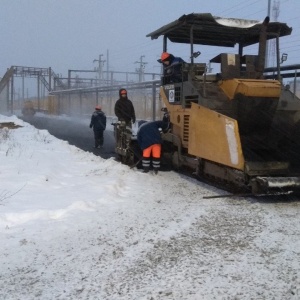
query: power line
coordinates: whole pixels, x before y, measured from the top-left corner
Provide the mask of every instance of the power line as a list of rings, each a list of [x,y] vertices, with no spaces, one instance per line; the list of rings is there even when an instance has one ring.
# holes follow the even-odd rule
[[[241,3],[224,10],[221,11],[222,15],[226,16],[230,13],[234,13],[235,12],[243,9],[253,5],[257,3],[261,3],[263,1],[259,0],[257,0],[255,1],[251,3],[250,4],[248,0],[248,4],[244,5],[246,3]],[[229,11],[229,13],[227,14],[223,14],[227,12],[227,11]],[[238,6],[242,6],[239,8],[236,7],[238,7]],[[235,8],[236,8],[238,8],[236,10]]]

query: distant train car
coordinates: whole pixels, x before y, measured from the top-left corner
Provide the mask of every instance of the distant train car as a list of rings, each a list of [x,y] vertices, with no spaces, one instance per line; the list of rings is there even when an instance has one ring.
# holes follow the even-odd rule
[[[180,64],[180,81],[172,79],[178,70],[178,65],[165,67],[160,92],[160,96],[169,114],[171,123],[171,131],[164,135],[164,158],[170,160],[175,168],[189,167],[196,175],[237,187],[255,194],[290,193],[300,190],[300,168],[298,156],[300,155],[299,135],[300,131],[300,115],[298,97],[293,107],[287,110],[283,109],[282,96],[287,98],[285,106],[289,106],[288,96],[282,84],[279,70],[277,79],[268,80],[264,74],[266,50],[266,40],[276,39],[278,71],[280,62],[279,37],[291,35],[292,29],[284,23],[270,22],[268,16],[263,22],[248,20],[215,17],[208,13],[185,15],[147,35],[153,39],[163,36],[163,52],[167,52],[167,42],[190,44],[190,62]],[[194,52],[195,45],[203,45],[221,48],[221,52],[209,61],[220,65],[220,72],[214,74],[208,73],[206,63],[194,63],[199,52]],[[258,55],[244,53],[245,47],[258,44]],[[234,47],[238,46],[238,53],[224,53],[224,47]]]

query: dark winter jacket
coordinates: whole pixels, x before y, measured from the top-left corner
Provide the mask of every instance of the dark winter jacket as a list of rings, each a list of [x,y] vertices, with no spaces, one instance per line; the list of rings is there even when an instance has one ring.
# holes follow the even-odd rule
[[[174,57],[171,53],[169,59],[170,63],[168,66],[164,66],[164,75],[170,78],[170,82],[181,82],[182,80],[182,70],[181,72],[182,64],[182,63],[186,62],[181,58],[179,57]]]
[[[118,118],[118,120],[123,120],[127,123],[129,123],[131,120],[134,124],[136,120],[136,119],[134,107],[131,101],[126,97],[126,99],[124,96],[124,98],[120,96],[120,98],[116,101],[114,109],[115,113],[115,114]]]
[[[160,129],[164,131],[168,128],[168,123],[163,121],[153,121],[151,122],[147,122],[141,125],[141,126],[138,131],[137,136],[137,140],[140,147],[143,150],[154,144],[162,144],[161,132]]]
[[[181,63],[184,63],[185,62],[182,58],[173,56],[174,55],[170,54],[170,66],[173,65]]]
[[[106,129],[106,116],[104,112],[100,110],[95,110],[91,118],[90,128],[94,127],[93,128],[94,131],[102,131]]]

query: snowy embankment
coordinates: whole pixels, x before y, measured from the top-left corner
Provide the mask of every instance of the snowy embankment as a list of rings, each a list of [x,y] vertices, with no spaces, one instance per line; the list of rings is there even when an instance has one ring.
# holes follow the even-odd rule
[[[223,192],[173,172],[161,172],[156,176],[152,174],[143,174],[111,159],[106,160],[80,150],[52,136],[45,130],[38,130],[15,117],[0,116],[0,122],[14,122],[22,127],[14,129],[0,128],[0,299],[181,299],[300,299],[300,205],[298,201],[288,202],[259,202],[249,199],[203,199],[203,196],[218,194]]]

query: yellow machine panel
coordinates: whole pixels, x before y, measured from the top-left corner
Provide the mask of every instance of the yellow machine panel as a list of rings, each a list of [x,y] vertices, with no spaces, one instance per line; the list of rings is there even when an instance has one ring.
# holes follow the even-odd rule
[[[242,151],[237,121],[233,119],[206,108],[197,104],[192,103],[190,114],[190,124],[188,153],[192,155],[216,162],[231,167],[242,170],[244,169],[244,159]]]
[[[219,86],[222,89],[229,99],[234,99],[235,95],[240,94],[250,97],[280,97],[281,89],[281,85],[279,81],[275,80],[271,81],[272,80],[266,80],[244,79],[239,79],[233,78],[235,79],[225,80],[221,81]]]

